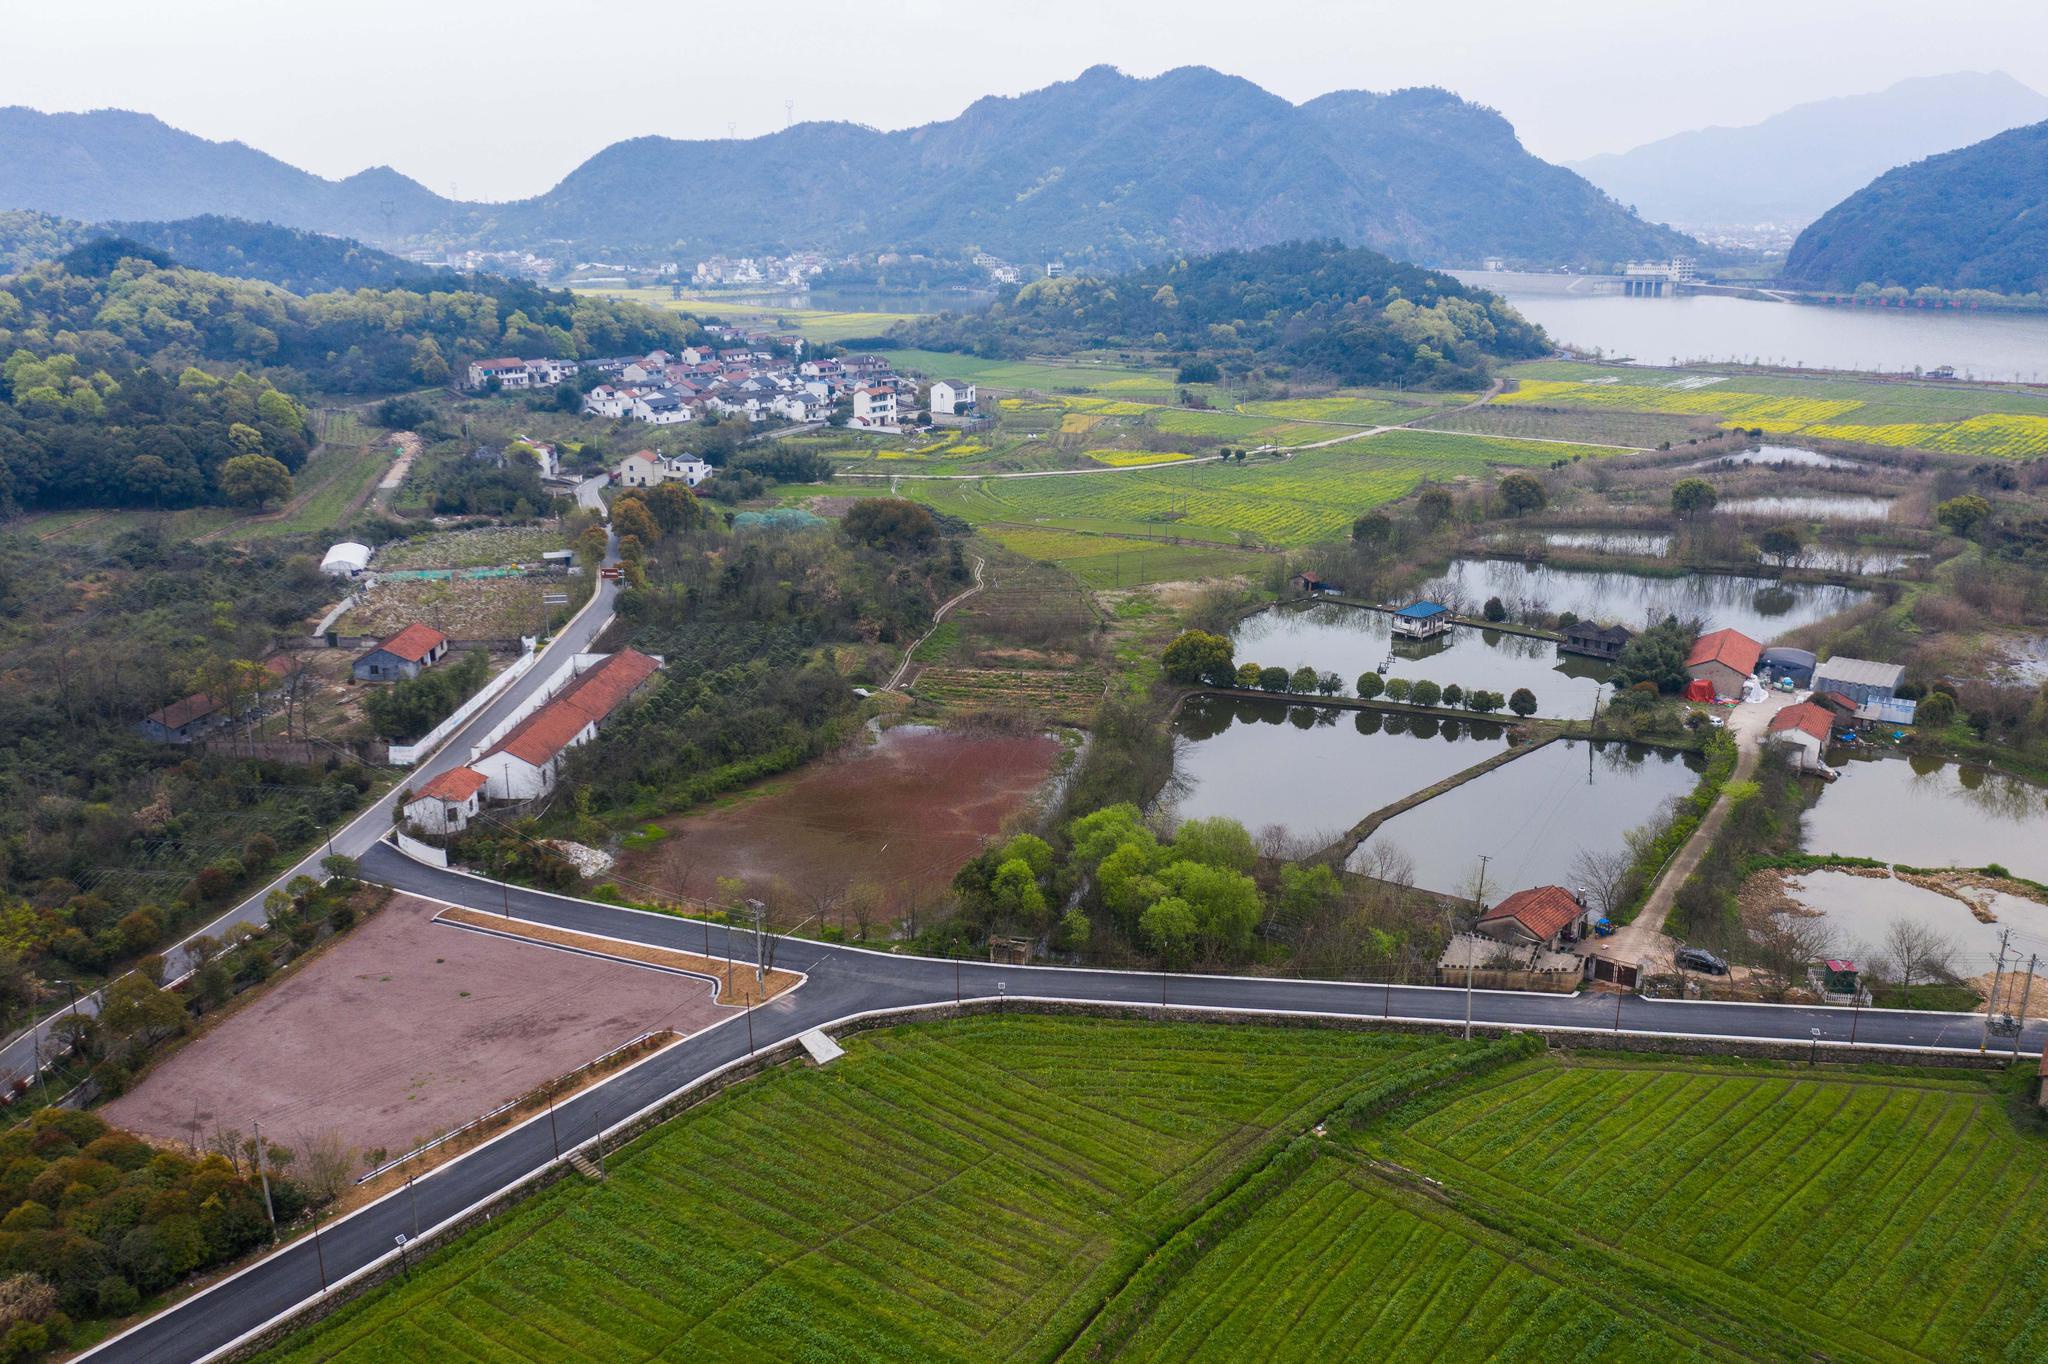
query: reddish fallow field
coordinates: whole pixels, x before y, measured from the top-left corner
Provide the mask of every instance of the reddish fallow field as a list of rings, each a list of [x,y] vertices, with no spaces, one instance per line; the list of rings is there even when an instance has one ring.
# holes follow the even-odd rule
[[[103,1109],[108,1121],[156,1138],[183,1144],[223,1126],[247,1133],[260,1121],[267,1138],[295,1147],[316,1134],[335,1133],[354,1150],[386,1149],[393,1157],[649,1030],[667,1027],[686,1034],[713,1024],[730,1012],[713,1003],[711,983],[480,934],[433,920],[441,904],[400,895],[334,945],[275,981],[256,999],[152,1069],[138,1086]]]

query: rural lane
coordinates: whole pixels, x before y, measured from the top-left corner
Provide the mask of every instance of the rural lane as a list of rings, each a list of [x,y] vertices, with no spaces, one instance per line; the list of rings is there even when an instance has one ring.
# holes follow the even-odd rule
[[[198,936],[218,938],[239,923],[264,924],[264,900],[272,889],[281,889],[300,874],[324,880],[321,864],[330,852],[361,857],[392,827],[399,792],[469,760],[470,748],[545,685],[562,659],[588,649],[611,617],[619,585],[600,576],[592,597],[544,649],[539,663],[410,770],[406,778],[287,869],[220,916],[198,928],[164,953],[167,980],[180,980],[194,968],[185,948]],[[33,1077],[42,1066],[41,1049],[54,1023],[72,1011],[67,1003],[0,1048],[0,1074]],[[77,1003],[80,1013],[97,1013],[99,991]]]
[[[1456,1024],[1469,1016],[1478,1024],[1641,1036],[1731,1038],[1828,1047],[1838,1060],[1855,1044],[1976,1051],[1981,1020],[1968,1014],[1650,1000],[1628,995],[1558,995],[1289,979],[1199,976],[1004,965],[916,957],[780,937],[769,964],[805,973],[804,984],[745,1015],[736,1013],[556,1107],[553,1136],[546,1117],[529,1120],[321,1230],[319,1246],[304,1236],[226,1280],[163,1311],[87,1354],[101,1362],[204,1360],[340,1281],[398,1255],[399,1238],[413,1239],[505,1190],[534,1177],[565,1153],[764,1050],[809,1030],[876,1013],[989,1000],[1087,1002],[1187,1012],[1221,1011]],[[525,889],[414,862],[381,841],[362,859],[365,878],[420,896],[532,922],[629,941],[754,961],[752,932]],[[2037,1054],[2048,1039],[2048,1023],[2035,1022],[2022,1037],[2021,1052]]]

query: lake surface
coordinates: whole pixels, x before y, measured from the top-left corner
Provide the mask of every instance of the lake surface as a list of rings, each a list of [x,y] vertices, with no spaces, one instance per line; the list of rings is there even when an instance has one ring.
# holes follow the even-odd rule
[[[1719,514],[1758,517],[1778,517],[1794,521],[1838,521],[1843,522],[1884,521],[1890,516],[1893,499],[1873,497],[1787,494],[1736,498],[1722,501],[1713,509]]]
[[[1665,802],[1693,790],[1704,761],[1700,756],[1617,742],[1593,743],[1564,739],[1534,751],[1385,822],[1352,857],[1350,868],[1363,871],[1384,849],[1396,849],[1414,862],[1414,884],[1447,894],[1467,894],[1481,855],[1487,855],[1488,904],[1517,889],[1546,884],[1574,885],[1572,866],[1582,850],[1604,852],[1621,846],[1624,833],[1656,818]]]
[[[2048,315],[1799,305],[1711,295],[1649,299],[1589,293],[1589,281],[1566,276],[1453,271],[1467,283],[1498,292],[1561,343],[1648,365],[1682,364],[1694,361],[1737,361],[1865,371],[1899,372],[1953,365],[1960,375],[1987,380],[2036,382],[2048,377]]]
[[[1612,670],[1597,660],[1559,653],[1553,641],[1504,632],[1457,627],[1431,641],[1394,643],[1388,614],[1334,603],[1318,603],[1304,607],[1268,608],[1245,619],[1231,635],[1237,660],[1293,669],[1303,665],[1339,673],[1351,695],[1359,674],[1375,670],[1391,654],[1395,661],[1385,676],[1510,693],[1525,686],[1536,696],[1539,716],[1581,716],[1590,714],[1598,687]]]
[[[1709,629],[1733,628],[1767,643],[1780,635],[1851,608],[1869,597],[1866,589],[1816,584],[1783,584],[1771,579],[1715,574],[1657,577],[1619,572],[1551,567],[1497,559],[1454,560],[1446,574],[1424,585],[1418,595],[1443,600],[1445,593],[1477,610],[1489,597],[1498,596],[1512,608],[1527,602],[1556,613],[1571,611],[1583,618],[1619,623],[1635,628],[1670,616],[1704,619]]]
[[[2048,790],[2001,774],[1938,759],[1847,755],[1837,748],[1828,760],[1844,774],[1825,788],[1803,817],[1802,846],[1809,852],[1863,856],[1924,867],[2003,865],[2021,877],[2048,882]]]
[[[1490,721],[1448,722],[1370,710],[1352,710],[1280,700],[1246,700],[1200,695],[1188,698],[1176,718],[1177,759],[1174,788],[1165,801],[1175,819],[1229,816],[1255,832],[1277,824],[1299,839],[1318,834],[1321,847],[1373,811],[1492,756],[1505,744],[1506,726]]]

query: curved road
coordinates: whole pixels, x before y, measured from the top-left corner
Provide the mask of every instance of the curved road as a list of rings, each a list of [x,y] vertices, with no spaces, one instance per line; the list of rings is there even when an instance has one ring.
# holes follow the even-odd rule
[[[804,983],[744,1017],[737,1014],[654,1055],[556,1108],[555,1124],[565,1153],[748,1057],[750,1044],[764,1050],[816,1028],[877,1012],[1000,998],[1444,1022],[1463,1020],[1469,996],[1457,989],[1238,977],[1210,977],[965,963],[778,938],[772,965],[805,973]],[[557,1156],[544,1116],[513,1129],[322,1230],[319,1248],[307,1236],[102,1345],[90,1357],[107,1362],[202,1360],[322,1291],[329,1284],[391,1258],[399,1237],[413,1238],[546,1169]],[[1816,1036],[1833,1050],[1863,1044],[1976,1051],[1980,1025],[1974,1015],[1648,1000],[1630,996],[1475,992],[1469,998],[1474,1020],[1489,1025],[1811,1043]],[[754,959],[751,932],[523,889],[414,862],[380,842],[362,859],[365,877],[406,892],[517,919],[691,951],[731,952],[743,962]],[[2029,1027],[2021,1051],[2036,1054],[2048,1038],[2048,1023]]]

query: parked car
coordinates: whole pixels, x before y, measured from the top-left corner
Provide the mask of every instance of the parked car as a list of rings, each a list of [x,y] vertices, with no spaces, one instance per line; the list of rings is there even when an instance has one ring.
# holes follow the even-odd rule
[[[1680,967],[1714,975],[1725,975],[1729,973],[1729,966],[1716,955],[1704,949],[1689,947],[1680,947],[1675,954],[1675,960]]]

